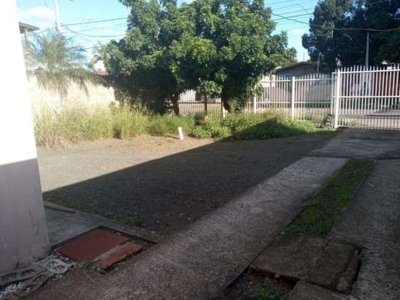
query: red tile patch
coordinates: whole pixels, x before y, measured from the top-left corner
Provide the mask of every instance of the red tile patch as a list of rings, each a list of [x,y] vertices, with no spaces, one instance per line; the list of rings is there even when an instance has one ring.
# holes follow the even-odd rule
[[[130,255],[138,253],[142,248],[140,245],[131,243],[126,243],[128,244],[123,245],[119,250],[113,253],[112,253],[107,257],[95,263],[94,265],[103,269],[107,269],[108,268],[112,265],[121,261]]]
[[[57,250],[62,255],[71,258],[72,260],[79,261],[86,259],[92,260],[95,258],[117,246],[129,241],[129,239],[123,236],[101,229],[95,229],[78,237],[67,242]]]

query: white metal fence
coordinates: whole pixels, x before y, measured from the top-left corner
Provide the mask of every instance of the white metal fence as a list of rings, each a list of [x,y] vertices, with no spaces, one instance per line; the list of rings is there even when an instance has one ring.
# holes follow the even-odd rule
[[[330,75],[326,74],[312,74],[300,77],[282,78],[274,75],[264,78],[261,82],[264,89],[263,94],[248,101],[244,112],[251,113],[258,113],[272,110],[287,115],[293,119],[311,121],[315,123],[322,123],[332,118],[332,126],[337,127],[347,127],[369,129],[385,129],[400,130],[400,65],[388,67],[373,67],[367,68],[360,66],[338,69]],[[206,111],[214,116],[222,116],[221,99],[210,99],[206,102],[202,99],[196,99],[195,92],[189,92],[182,94],[179,103],[181,113],[186,114]]]
[[[289,79],[276,77],[269,80],[263,80],[264,91],[262,95],[251,100],[247,106],[247,111],[260,112],[271,110],[281,112],[294,119],[299,120],[307,120],[321,123],[331,112],[332,90],[331,77],[325,74],[311,74],[300,78],[293,77]]]
[[[335,89],[333,95],[335,112],[334,127],[349,127],[365,129],[375,129],[400,130],[400,65],[382,68],[372,67],[368,68],[362,67],[342,68],[337,70],[334,74]]]

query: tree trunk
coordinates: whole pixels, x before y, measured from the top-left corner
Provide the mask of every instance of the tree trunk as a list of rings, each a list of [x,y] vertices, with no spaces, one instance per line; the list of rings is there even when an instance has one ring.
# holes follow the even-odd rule
[[[205,115],[208,115],[208,105],[207,107],[208,103],[208,96],[206,93],[204,96],[204,105]]]
[[[173,110],[175,115],[179,116],[180,113],[178,99],[179,101],[179,93],[178,96],[173,95],[171,98],[172,100]]]

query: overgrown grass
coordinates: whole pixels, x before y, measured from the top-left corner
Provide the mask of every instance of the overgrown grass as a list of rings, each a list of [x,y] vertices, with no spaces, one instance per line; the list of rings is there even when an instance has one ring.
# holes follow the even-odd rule
[[[329,233],[334,223],[351,197],[353,196],[361,182],[365,179],[368,173],[372,168],[374,162],[367,160],[351,160],[324,184],[318,192],[304,203],[302,210],[296,217],[283,231],[287,233],[292,233],[322,236]]]
[[[34,117],[36,142],[38,146],[47,146],[52,147],[71,142],[75,142],[108,138],[128,139],[147,134],[153,135],[176,136],[178,127],[183,127],[184,132],[191,133],[194,127],[194,119],[190,116],[182,117],[153,115],[142,108],[131,108],[125,107],[121,108],[113,107],[91,107],[82,105],[68,108],[57,111],[47,107],[43,107],[38,111],[36,111]]]
[[[193,136],[200,138],[213,138],[219,140],[247,140],[264,139],[286,137],[298,134],[314,132],[318,130],[312,123],[304,121],[299,121],[291,120],[281,114],[275,113],[264,113],[262,114],[255,114],[247,115],[243,114],[231,115],[224,119],[211,119],[207,120],[193,131]]]
[[[151,114],[143,108],[114,107],[79,105],[75,105],[57,111],[48,107],[43,107],[34,114],[36,145],[52,147],[66,143],[109,138],[128,139],[143,135],[170,136],[177,136],[177,128],[182,127],[185,133],[198,138],[213,138],[217,140],[244,140],[277,138],[318,131],[312,123],[303,121],[293,121],[276,112],[260,114],[241,114],[231,115],[224,119],[207,116],[196,115],[178,116],[164,116]],[[201,125],[196,127],[195,123],[201,121]]]

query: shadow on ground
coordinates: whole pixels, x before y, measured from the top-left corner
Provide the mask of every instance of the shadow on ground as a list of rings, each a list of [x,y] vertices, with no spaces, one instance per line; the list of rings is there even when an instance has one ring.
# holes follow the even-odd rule
[[[333,135],[329,134],[304,134],[287,138],[255,141],[227,142],[214,143],[194,149],[136,165],[88,180],[49,191],[44,193],[44,200],[71,207],[88,212],[98,214],[124,222],[134,222],[138,225],[165,234],[181,229],[204,215],[226,203],[236,196],[246,191],[301,158],[314,149],[322,147]],[[84,160],[94,168],[102,163],[88,153],[82,153],[78,161],[69,163],[82,164]],[[127,156],[120,156],[116,155],[114,160],[127,159]],[[67,172],[61,176],[75,176]],[[56,172],[66,172],[61,169]]]

